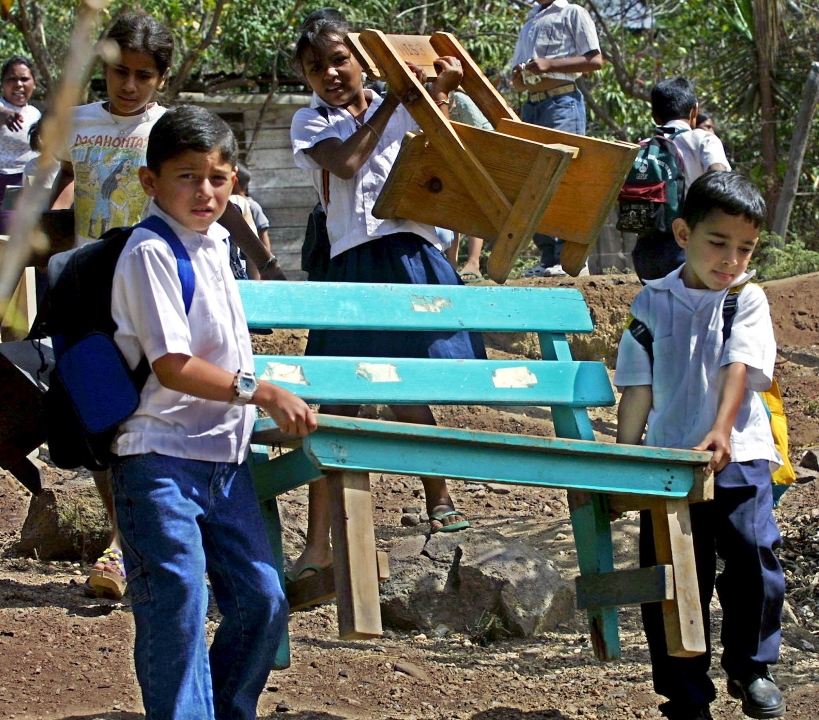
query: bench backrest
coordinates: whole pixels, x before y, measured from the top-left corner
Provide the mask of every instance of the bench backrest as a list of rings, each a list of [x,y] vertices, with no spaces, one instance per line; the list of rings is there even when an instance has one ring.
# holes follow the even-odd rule
[[[240,282],[240,290],[248,323],[253,330],[266,328],[360,330],[511,332],[535,332],[539,337],[543,360],[478,360],[256,356],[256,372],[260,377],[279,383],[311,402],[531,405],[553,405],[579,408],[614,404],[613,392],[603,363],[573,361],[565,334],[592,332],[592,321],[582,293],[574,289],[495,286],[451,286],[291,282]]]

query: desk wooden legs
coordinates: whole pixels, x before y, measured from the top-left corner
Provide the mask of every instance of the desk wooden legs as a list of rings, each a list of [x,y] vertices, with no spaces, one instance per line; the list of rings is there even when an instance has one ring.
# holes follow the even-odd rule
[[[701,607],[694,556],[694,551],[688,500],[684,498],[666,501],[663,507],[651,509],[657,565],[672,565],[675,591],[673,600],[666,600],[662,602],[668,655],[680,657],[688,657],[704,653],[706,649]]]
[[[378,563],[376,553],[369,474],[360,472],[327,472],[330,495],[332,537],[339,631],[340,637],[346,639],[379,637],[382,633],[378,577]]]

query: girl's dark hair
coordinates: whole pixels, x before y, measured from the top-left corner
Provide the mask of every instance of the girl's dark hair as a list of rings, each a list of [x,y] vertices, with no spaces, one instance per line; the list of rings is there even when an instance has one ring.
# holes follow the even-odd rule
[[[30,126],[28,131],[29,145],[32,151],[41,152],[40,127],[44,116],[41,116],[41,118]]]
[[[19,65],[23,65],[27,67],[36,81],[36,69],[32,61],[24,56],[20,55],[13,55],[3,63],[2,68],[0,71],[0,80],[5,79],[7,72],[14,66]]]
[[[698,127],[704,123],[712,119],[711,116],[700,110],[698,111],[696,123]]]
[[[161,165],[188,151],[208,153],[218,150],[223,160],[235,166],[238,160],[238,145],[231,129],[225,121],[213,112],[199,106],[183,105],[169,110],[161,116],[150,131],[146,156],[147,167],[158,175],[161,170]]]
[[[308,47],[320,53],[339,39],[342,39],[352,30],[344,15],[339,11],[333,8],[322,8],[311,13],[306,17],[301,26],[301,33],[296,43],[290,67],[298,74],[302,75],[302,58]]]
[[[161,23],[151,16],[139,13],[129,13],[120,16],[116,19],[105,34],[105,38],[116,42],[121,50],[144,53],[152,56],[160,75],[165,75],[171,65],[174,47],[174,40],[170,31]]]
[[[743,216],[757,228],[761,227],[766,217],[767,209],[765,201],[757,188],[746,176],[731,171],[709,171],[695,180],[687,191],[681,213],[682,218],[692,230],[713,211],[718,210],[733,216]]]

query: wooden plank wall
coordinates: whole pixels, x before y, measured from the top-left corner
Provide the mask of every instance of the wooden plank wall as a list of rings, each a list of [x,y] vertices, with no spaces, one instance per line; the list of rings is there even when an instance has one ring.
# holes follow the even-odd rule
[[[290,94],[277,96],[265,113],[265,119],[252,148],[250,144],[265,95],[239,95],[207,96],[191,93],[181,96],[180,101],[193,103],[209,108],[226,119],[233,129],[240,146],[241,158],[252,174],[250,193],[262,206],[271,223],[269,231],[272,247],[289,279],[305,279],[307,275],[300,270],[301,252],[307,218],[318,199],[306,173],[296,167],[293,160],[289,134],[292,117],[298,109],[309,104],[310,96]]]
[[[300,270],[301,250],[307,217],[318,199],[306,173],[295,166],[290,146],[289,131],[292,118],[297,110],[309,104],[310,96],[306,94],[286,94],[277,96],[265,115],[265,120],[253,147],[249,146],[265,96],[248,94],[206,96],[200,93],[187,93],[180,96],[180,102],[189,102],[206,107],[223,116],[233,128],[239,142],[243,160],[248,149],[250,154],[247,164],[252,174],[251,194],[262,206],[271,222],[270,235],[274,251],[290,279],[305,279],[306,275]],[[613,268],[621,271],[632,268],[630,253],[634,244],[634,237],[620,233],[615,227],[617,212],[613,209],[589,257],[590,270],[594,275]]]

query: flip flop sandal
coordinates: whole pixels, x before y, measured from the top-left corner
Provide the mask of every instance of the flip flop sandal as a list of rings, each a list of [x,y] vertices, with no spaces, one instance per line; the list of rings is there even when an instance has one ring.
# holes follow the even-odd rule
[[[439,532],[456,532],[471,527],[471,523],[465,519],[456,523],[444,524],[443,520],[448,517],[455,516],[463,516],[463,512],[454,509],[443,513],[435,514],[430,515],[430,522],[435,521],[441,523],[441,527],[429,530],[431,534],[435,534]]]
[[[119,600],[124,596],[127,587],[122,552],[108,547],[100,557],[95,564],[103,564],[103,569],[91,568],[86,584],[86,593],[96,597],[104,597]]]
[[[336,596],[333,565],[324,568],[314,565],[305,565],[297,574],[291,571],[285,572],[285,593],[289,603],[291,612],[323,603]],[[302,577],[306,571],[311,571],[315,574]]]
[[[467,271],[459,274],[459,276],[465,284],[469,284],[479,282],[483,280],[482,276],[476,273],[471,271]]]

